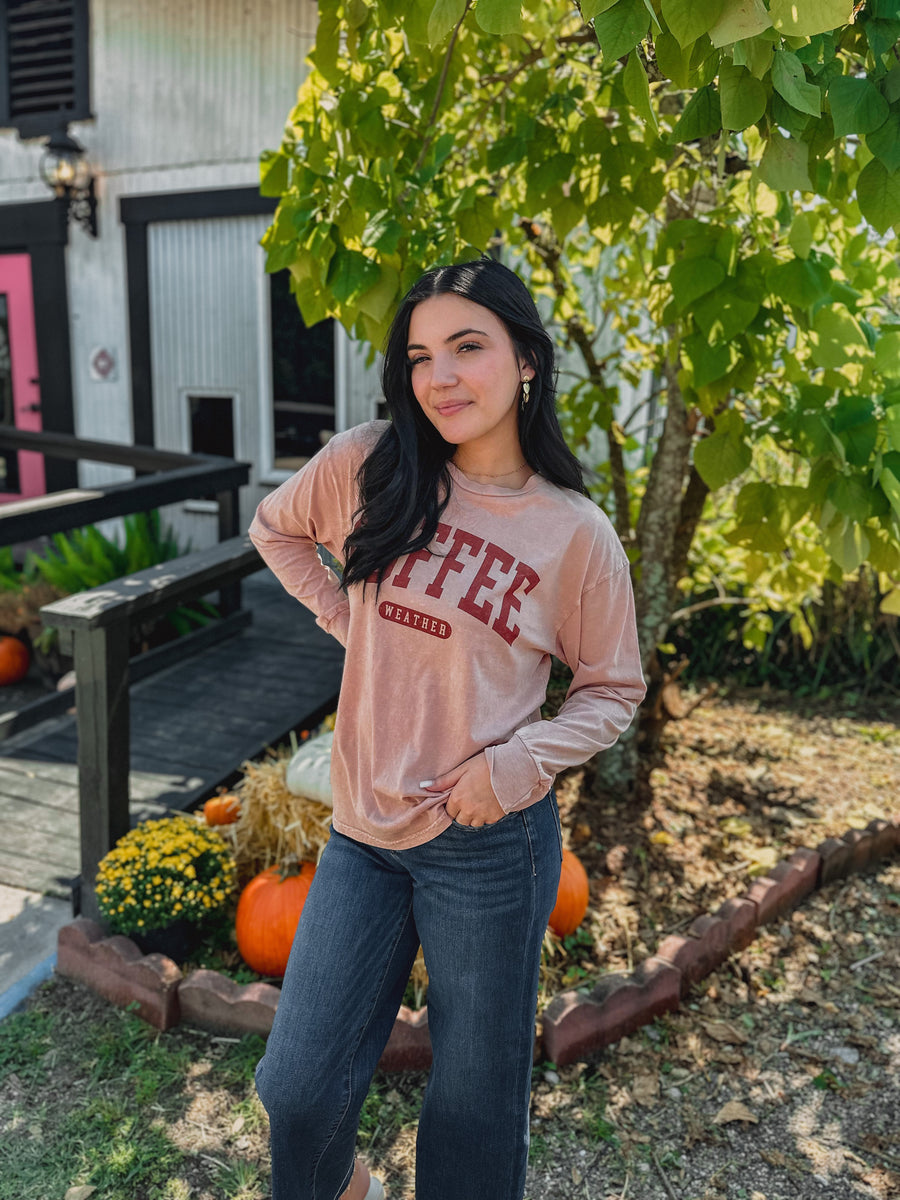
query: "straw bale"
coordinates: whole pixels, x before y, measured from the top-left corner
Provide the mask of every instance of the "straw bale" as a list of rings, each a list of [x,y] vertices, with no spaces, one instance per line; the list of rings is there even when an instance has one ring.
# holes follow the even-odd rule
[[[317,863],[330,834],[332,810],[322,803],[294,795],[288,791],[285,781],[286,766],[292,754],[289,746],[267,752],[265,759],[243,763],[243,777],[233,790],[240,800],[240,815],[233,824],[221,827],[221,832],[230,840],[238,868],[239,879],[242,884],[269,866],[283,864],[293,859]]]

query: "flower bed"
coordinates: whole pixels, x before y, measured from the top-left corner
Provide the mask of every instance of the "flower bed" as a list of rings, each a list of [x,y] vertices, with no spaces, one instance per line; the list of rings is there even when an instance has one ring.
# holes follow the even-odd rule
[[[829,838],[814,851],[801,849],[756,880],[743,896],[726,901],[715,913],[700,915],[683,935],[671,935],[656,946],[656,952],[630,972],[603,976],[593,988],[567,991],[555,997],[542,1014],[536,1036],[536,1055],[564,1066],[633,1032],[665,1012],[677,1010],[683,995],[733,953],[751,944],[759,927],[773,921],[801,903],[816,888],[868,866],[900,849],[900,816],[893,821],[876,820],[866,830],[849,830],[842,839]],[[185,977],[175,963],[159,954],[142,955],[135,944],[122,936],[105,937],[98,924],[79,918],[59,932],[58,972],[82,982],[120,1006],[137,1005],[138,1014],[162,1030],[182,1020],[221,1032],[267,1034],[277,1007],[279,988],[264,983],[238,984],[215,971],[200,969]],[[379,1067],[384,1070],[420,1069],[431,1063],[426,1008],[416,1013],[404,1006],[398,1017]]]

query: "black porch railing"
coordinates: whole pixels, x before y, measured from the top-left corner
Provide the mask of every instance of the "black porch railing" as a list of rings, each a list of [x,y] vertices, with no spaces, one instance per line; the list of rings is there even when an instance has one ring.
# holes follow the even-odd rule
[[[213,494],[218,502],[219,541],[238,535],[239,518],[237,500],[239,488],[249,480],[249,464],[225,458],[185,454],[141,446],[129,446],[53,433],[21,431],[12,426],[0,425],[0,449],[36,451],[52,458],[99,462],[129,467],[140,473],[131,481],[76,489],[0,504],[0,546],[16,544],[110,518],[122,516]]]
[[[130,741],[129,694],[129,626],[133,618],[160,615],[215,588],[235,584],[265,565],[245,535],[52,603],[41,609],[42,619],[57,628],[63,648],[72,652],[76,677],[81,861],[80,893],[75,898],[75,911],[97,920],[99,914],[93,889],[99,861],[130,827],[129,800]]]
[[[50,458],[107,463],[134,469],[134,480],[60,492],[0,504],[0,547],[32,542],[47,535],[188,500],[214,496],[218,505],[218,545],[51,604],[41,612],[59,631],[61,649],[73,652],[76,679],[82,870],[85,914],[96,916],[92,887],[98,860],[129,827],[129,680],[144,676],[172,661],[173,653],[182,656],[246,626],[251,615],[241,611],[240,579],[263,566],[255,550],[239,534],[238,490],[249,480],[249,464],[221,457],[182,454],[144,446],[129,446],[47,432],[30,432],[0,424],[0,450],[39,452]],[[218,591],[222,621],[129,661],[129,622],[136,613],[161,615],[184,601]],[[69,688],[0,718],[0,739],[70,707]]]

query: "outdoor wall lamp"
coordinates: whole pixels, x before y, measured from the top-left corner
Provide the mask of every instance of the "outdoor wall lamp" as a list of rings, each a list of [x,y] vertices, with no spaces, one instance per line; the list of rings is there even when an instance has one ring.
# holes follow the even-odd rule
[[[48,138],[40,165],[40,174],[44,181],[57,198],[65,200],[67,205],[67,217],[80,225],[94,238],[98,237],[97,218],[97,206],[94,181],[89,164],[84,156],[84,149],[79,142],[69,135],[65,127],[61,127]]]

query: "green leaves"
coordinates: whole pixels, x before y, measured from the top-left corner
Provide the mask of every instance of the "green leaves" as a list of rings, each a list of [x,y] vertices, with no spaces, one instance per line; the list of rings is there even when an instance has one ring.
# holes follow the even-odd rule
[[[873,159],[862,169],[857,182],[857,197],[860,209],[864,217],[879,233],[884,234],[890,227],[900,223],[900,170],[889,171],[880,159]]]
[[[767,285],[773,294],[788,304],[805,309],[810,308],[827,295],[830,278],[829,272],[815,262],[796,258],[786,263],[778,264],[769,270],[766,277]]]
[[[669,281],[677,309],[682,312],[689,308],[698,298],[718,286],[725,277],[725,269],[716,259],[698,257],[684,259],[674,264],[669,273]]]
[[[649,369],[667,387],[673,366],[687,407],[710,423],[696,448],[697,469],[712,488],[729,484],[752,464],[755,478],[739,492],[735,544],[753,552],[746,578],[773,578],[764,558],[797,549],[796,526],[806,520],[809,545],[790,567],[809,587],[827,566],[826,547],[844,567],[866,549],[900,555],[894,509],[900,516],[900,406],[879,392],[900,393],[900,331],[889,326],[900,306],[900,273],[891,227],[900,224],[900,64],[893,66],[891,26],[880,0],[871,0],[847,30],[853,0],[586,0],[580,9],[602,50],[586,36],[571,1],[461,0],[353,0],[321,5],[313,70],[303,83],[284,143],[261,158],[261,188],[282,199],[265,241],[269,268],[288,266],[304,320],[336,316],[355,337],[379,344],[400,295],[427,265],[473,257],[497,238],[502,255],[529,279],[554,330],[567,341],[564,413],[566,436],[584,440],[595,425],[612,434],[618,388],[638,385]],[[644,501],[643,477],[630,493],[632,523]],[[666,503],[677,513],[682,499],[674,490]]]
[[[816,313],[813,323],[811,355],[815,364],[825,369],[838,369],[850,360],[857,359],[863,354],[869,354],[868,341],[856,318],[841,303],[822,308]]]
[[[466,8],[466,0],[436,0],[428,21],[427,32],[430,44],[437,47],[461,19]]]
[[[686,142],[713,135],[722,128],[722,120],[720,98],[714,87],[710,84],[694,93],[685,108],[670,136],[673,142]]]
[[[719,92],[721,104],[721,118],[723,128],[736,131],[742,130],[757,122],[765,113],[767,102],[765,87],[745,67],[736,66],[723,59],[719,73]]]
[[[758,167],[759,178],[773,190],[789,192],[795,190],[812,191],[812,185],[808,170],[809,147],[806,143],[784,138],[777,130],[772,133]]]
[[[761,33],[769,27],[771,20],[762,0],[725,0],[721,16],[709,31],[712,44],[717,48],[751,38]]]
[[[725,0],[662,0],[662,13],[669,29],[683,48],[691,44],[715,25],[722,13]]]
[[[881,334],[875,346],[875,367],[885,377],[891,379],[900,379],[900,331],[892,331]],[[894,428],[900,435],[900,405],[896,405],[888,410],[889,417],[893,413]],[[900,450],[900,442],[894,448]]]
[[[790,105],[799,111],[818,117],[821,112],[821,94],[817,85],[807,82],[803,65],[794,53],[784,50],[776,51],[772,68],[772,82],[775,89]]]
[[[276,151],[264,151],[260,157],[260,194],[269,197],[280,197],[287,189],[289,160],[286,155]]]
[[[487,33],[503,35],[520,32],[522,28],[521,13],[521,0],[478,0],[474,11],[476,20],[481,28]]]
[[[849,133],[866,134],[878,129],[887,119],[889,112],[888,103],[870,80],[840,75],[832,80],[828,89],[828,94],[835,136],[842,137]]]
[[[872,132],[867,135],[866,140],[867,145],[872,154],[880,160],[889,173],[895,172],[900,166],[900,113],[891,113],[885,122]]]
[[[729,410],[717,417],[714,432],[697,443],[694,449],[694,465],[703,480],[711,490],[715,490],[741,475],[750,465],[752,456],[749,444],[746,439],[744,423],[739,413]]]
[[[337,248],[331,260],[327,278],[327,283],[335,299],[340,303],[349,303],[378,282],[381,275],[377,264],[361,253],[341,247]]]
[[[643,0],[619,0],[615,5],[594,19],[594,27],[598,43],[601,48],[605,62],[620,58],[631,51],[647,34],[650,24],[650,17]]]
[[[772,25],[785,37],[810,37],[849,24],[852,18],[853,0],[770,0],[769,12]]]
[[[629,55],[623,74],[623,85],[627,98],[637,112],[654,130],[658,130],[658,123],[655,111],[652,107],[649,88],[649,83],[645,70],[637,53],[632,51]]]

